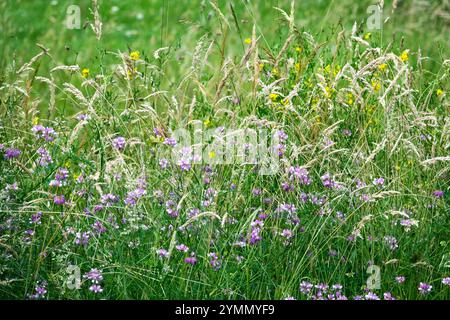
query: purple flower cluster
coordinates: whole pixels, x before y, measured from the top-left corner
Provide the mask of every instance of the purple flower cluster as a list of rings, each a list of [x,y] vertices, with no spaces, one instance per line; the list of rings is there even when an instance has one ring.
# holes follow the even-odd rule
[[[94,268],[89,271],[90,272],[85,273],[83,277],[87,280],[90,280],[92,284],[89,288],[90,291],[96,294],[100,293],[104,290],[103,289],[99,283],[103,280],[103,276],[101,271],[95,268]]]
[[[49,153],[45,148],[42,147],[37,150],[37,152],[40,157],[38,161],[39,165],[43,167],[46,167],[53,162],[52,158]]]
[[[309,173],[307,169],[299,167],[294,167],[292,166],[288,168],[288,171],[289,179],[292,180],[298,181],[300,184],[305,185],[310,185],[312,181],[309,177]]]
[[[264,226],[264,222],[260,220],[256,219],[251,224],[251,231],[249,237],[249,243],[250,245],[254,245],[260,241],[262,240],[261,231],[262,233],[262,227]]]
[[[115,149],[119,150],[123,150],[125,148],[126,144],[126,139],[124,137],[120,136],[118,137],[117,137],[112,140],[112,144]]]
[[[13,148],[7,148],[5,151],[4,155],[4,159],[8,160],[16,158],[20,156],[21,152],[19,149]]]
[[[42,139],[43,139],[48,142],[50,142],[54,141],[57,136],[57,134],[52,127],[45,127],[39,124],[34,126],[33,126],[32,130],[35,134],[37,138]]]
[[[47,293],[47,288],[46,290],[47,282],[43,281],[44,282],[38,282],[35,287],[34,293],[30,295],[29,296],[30,299],[36,299],[45,298],[45,296]]]
[[[321,179],[323,186],[329,189],[339,189],[343,186],[338,183],[334,181],[329,173],[327,173],[323,175],[322,174]]]

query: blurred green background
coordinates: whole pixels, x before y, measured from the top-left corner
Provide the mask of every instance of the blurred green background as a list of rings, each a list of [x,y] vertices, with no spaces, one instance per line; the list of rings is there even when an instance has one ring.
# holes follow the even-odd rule
[[[219,37],[221,21],[209,1],[189,0],[136,0],[132,1],[114,0],[99,0],[103,29],[103,37],[98,42],[88,24],[94,20],[91,12],[92,2],[88,0],[63,1],[59,0],[2,0],[0,6],[0,49],[1,57],[0,68],[2,75],[5,68],[14,62],[19,65],[27,61],[40,50],[34,44],[40,43],[51,49],[54,64],[77,64],[95,69],[94,57],[104,50],[117,52],[131,49],[150,54],[159,47],[172,46],[179,49],[177,58],[182,61],[184,53],[191,51],[200,37],[205,34]],[[404,47],[414,50],[421,49],[423,55],[431,57],[430,64],[446,59],[449,47],[450,4],[448,0],[402,0],[398,1],[385,1],[384,19],[388,19],[382,31],[376,32],[372,31],[374,40],[386,43],[394,38],[400,43],[404,37]],[[231,28],[227,35],[226,55],[242,54],[242,39],[251,36],[253,23],[257,24],[257,29],[264,37],[264,45],[269,46],[282,42],[287,31],[283,17],[274,7],[280,7],[289,13],[291,0],[267,0],[263,1],[241,0],[213,0],[229,21]],[[367,7],[378,2],[376,0],[296,0],[295,21],[299,29],[303,28],[322,40],[344,27],[350,31],[355,20],[363,27],[368,16]],[[81,10],[81,30],[68,30],[65,25],[66,11],[69,5],[78,5]],[[233,17],[231,6],[233,6],[240,33]]]

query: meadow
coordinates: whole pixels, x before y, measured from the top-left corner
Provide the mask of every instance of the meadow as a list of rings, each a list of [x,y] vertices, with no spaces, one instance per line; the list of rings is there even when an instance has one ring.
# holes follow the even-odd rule
[[[450,191],[449,44],[450,1],[335,1],[331,0],[279,1],[77,1],[5,1],[0,4],[0,299],[149,299],[446,300],[450,299]],[[369,7],[375,5],[383,11],[380,28],[368,29]],[[69,5],[76,5],[80,13],[80,28],[67,26]],[[260,133],[268,136],[266,146]]]

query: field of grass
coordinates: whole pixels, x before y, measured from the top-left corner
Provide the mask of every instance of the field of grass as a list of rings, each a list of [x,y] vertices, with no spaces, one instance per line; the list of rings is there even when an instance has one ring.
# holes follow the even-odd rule
[[[450,1],[384,1],[382,30],[367,30],[368,7],[378,1],[323,0],[287,1],[177,1],[173,0],[105,1],[79,1],[81,29],[69,29],[66,25],[66,1],[5,1],[0,6],[0,299],[450,299],[450,187],[449,49]],[[266,133],[269,139],[265,150],[261,133]],[[272,171],[265,171],[268,159],[274,166]],[[232,157],[222,158],[231,149]]]

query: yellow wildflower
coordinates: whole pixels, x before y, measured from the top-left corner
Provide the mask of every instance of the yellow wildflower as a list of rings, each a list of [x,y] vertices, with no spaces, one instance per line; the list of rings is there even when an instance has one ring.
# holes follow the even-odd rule
[[[304,50],[300,47],[297,47],[295,48],[296,52],[300,53]]]
[[[275,76],[279,76],[279,72],[278,68],[273,68],[272,70],[272,74]]]
[[[272,102],[276,102],[277,98],[278,100],[279,95],[276,93],[271,93],[270,95],[269,93],[269,98]]]
[[[364,35],[364,40],[370,40],[372,34],[369,32]]]
[[[353,95],[352,93],[348,93],[347,96],[347,104],[349,105],[353,105],[354,101],[353,100]]]
[[[445,92],[441,89],[437,89],[436,94],[438,97],[442,96],[444,93]]]
[[[295,63],[295,69],[298,73],[301,69],[301,65],[298,61],[298,63]]]
[[[134,61],[136,61],[140,59],[140,55],[139,51],[132,51],[130,54],[130,58]]]
[[[39,116],[38,118],[37,116],[33,118],[32,123],[33,125],[37,125],[39,122]]]
[[[380,64],[378,67],[378,70],[382,72],[384,72],[386,70],[387,66],[387,65],[386,63],[382,63],[384,64]]]
[[[89,77],[90,71],[88,68],[83,68],[81,74],[82,72],[82,77],[85,78]]]
[[[408,61],[409,59],[409,50],[404,50],[400,56],[400,59],[404,62]]]
[[[214,151],[210,151],[208,155],[210,156],[208,157],[212,159],[216,157],[216,153]]]
[[[252,42],[251,38],[246,38],[244,41],[244,43],[248,45],[252,43]]]
[[[207,119],[203,121],[203,124],[206,126],[204,127],[209,127],[211,123],[210,119]]]
[[[326,92],[325,95],[327,98],[331,98],[332,94],[334,90],[335,89],[330,88],[332,87],[326,86],[325,89]]]
[[[381,88],[381,83],[379,81],[373,80],[372,83],[372,87],[375,92],[378,92]]]

